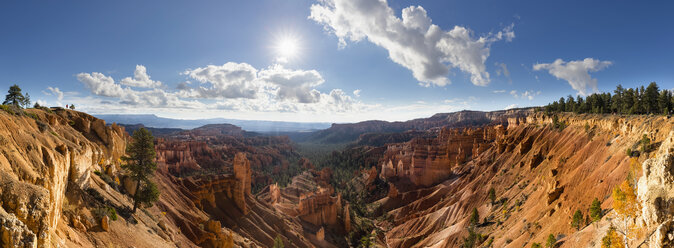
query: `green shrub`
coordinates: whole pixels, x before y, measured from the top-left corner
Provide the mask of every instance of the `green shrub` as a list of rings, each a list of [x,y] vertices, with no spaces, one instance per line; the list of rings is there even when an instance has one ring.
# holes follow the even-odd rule
[[[546,247],[550,248],[554,248],[557,242],[557,240],[553,234],[549,234],[548,239],[547,237]]]
[[[650,140],[646,134],[645,133],[642,137],[641,142],[640,140],[641,146],[641,151],[642,153],[646,153],[649,150],[650,146]]]
[[[15,113],[10,105],[0,105],[0,109],[1,109],[6,112],[10,114],[14,115]]]
[[[116,209],[108,206],[107,209],[107,213],[110,218],[114,221],[116,221],[118,219]]]

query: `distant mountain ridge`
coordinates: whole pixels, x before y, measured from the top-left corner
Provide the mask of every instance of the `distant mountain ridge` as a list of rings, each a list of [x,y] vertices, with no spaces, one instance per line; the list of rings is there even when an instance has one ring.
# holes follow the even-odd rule
[[[192,129],[211,124],[230,124],[238,126],[247,131],[267,133],[290,132],[305,132],[314,131],[331,127],[329,123],[307,122],[299,122],[265,121],[255,120],[244,120],[220,118],[200,119],[191,120],[187,119],[176,119],[161,117],[151,114],[103,114],[99,115],[94,115],[98,118],[106,120],[109,123],[116,122],[114,123],[129,125],[142,124],[146,127],[159,128],[167,128]]]
[[[339,124],[334,124],[329,128],[309,134],[290,136],[298,142],[321,143],[346,143],[358,140],[361,135],[371,133],[399,133],[412,130],[428,130],[434,128],[447,127],[456,127],[479,126],[496,123],[507,124],[507,117],[521,117],[533,112],[533,108],[524,108],[520,109],[515,109],[485,112],[481,111],[472,111],[466,110],[457,112],[445,113],[439,113],[427,118],[420,118],[402,122],[401,121],[393,122],[374,120],[355,123]]]

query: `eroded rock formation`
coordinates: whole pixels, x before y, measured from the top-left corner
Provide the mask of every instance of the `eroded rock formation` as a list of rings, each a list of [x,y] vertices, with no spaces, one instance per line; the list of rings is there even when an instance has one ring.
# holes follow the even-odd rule
[[[505,131],[503,126],[499,125],[494,127],[481,128],[471,129],[473,128],[453,129],[443,128],[438,134],[437,138],[416,138],[409,142],[398,144],[392,144],[388,146],[381,168],[380,177],[384,179],[395,177],[409,179],[414,185],[428,186],[436,184],[448,178],[451,173],[452,168],[474,158],[491,146],[493,141],[500,135],[502,136]]]

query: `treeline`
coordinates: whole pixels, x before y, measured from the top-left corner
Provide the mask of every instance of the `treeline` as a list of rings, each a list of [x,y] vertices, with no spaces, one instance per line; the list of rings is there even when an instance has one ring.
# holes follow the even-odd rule
[[[624,88],[619,84],[614,91],[614,94],[608,93],[596,93],[583,98],[581,95],[576,98],[570,95],[566,99],[562,97],[558,100],[545,106],[543,110],[549,113],[558,112],[589,113],[600,114],[662,114],[666,115],[671,114],[674,109],[674,100],[672,91],[664,89],[661,91],[656,83],[652,82],[646,87],[642,86],[638,88]]]

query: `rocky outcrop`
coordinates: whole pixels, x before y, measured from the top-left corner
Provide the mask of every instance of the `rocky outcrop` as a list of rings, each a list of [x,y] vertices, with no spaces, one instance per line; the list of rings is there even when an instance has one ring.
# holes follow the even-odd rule
[[[23,116],[13,116],[0,110],[0,169],[3,182],[3,200],[2,207],[7,214],[12,214],[36,235],[40,246],[49,243],[61,217],[61,209],[67,185],[72,185],[79,188],[86,188],[90,182],[91,173],[95,170],[104,171],[102,166],[112,165],[118,166],[120,157],[124,154],[127,136],[123,129],[116,125],[106,126],[105,121],[80,112],[55,109],[49,111],[38,109],[24,110],[34,118]]]
[[[341,196],[333,197],[330,195],[332,194],[331,190],[324,188],[320,188],[315,192],[305,193],[300,196],[297,208],[298,217],[303,220],[318,226],[327,225],[336,225],[338,220],[338,214],[341,209]]]
[[[638,198],[641,202],[642,206],[641,218],[646,225],[647,230],[656,229],[654,241],[649,247],[668,247],[674,243],[674,223],[672,220],[674,217],[674,138],[674,132],[670,132],[668,137],[661,143],[655,157],[647,160],[642,165],[643,176],[639,178],[637,190]]]
[[[281,201],[281,192],[279,187],[277,183],[275,183],[269,185],[269,190],[270,202],[271,204],[275,204]]]
[[[234,240],[231,231],[225,232],[221,226],[220,222],[216,220],[208,220],[204,225],[208,235],[207,236],[206,241],[200,244],[204,247],[213,248],[230,248],[234,247]]]
[[[36,248],[38,244],[37,236],[31,229],[27,227],[25,223],[17,218],[14,214],[7,213],[4,209],[0,208],[0,247],[6,248],[15,247],[25,247]]]

